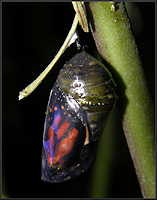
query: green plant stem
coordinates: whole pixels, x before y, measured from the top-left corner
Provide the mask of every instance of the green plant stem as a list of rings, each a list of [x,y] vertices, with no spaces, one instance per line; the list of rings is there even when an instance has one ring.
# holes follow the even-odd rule
[[[68,43],[69,43],[76,30],[77,24],[78,26],[79,15],[80,14],[76,13],[73,22],[72,26],[63,44],[57,54],[51,62],[39,76],[30,84],[24,89],[23,90],[19,92],[19,100],[24,99],[22,98],[26,97],[32,93],[38,86],[46,76],[55,64],[66,49],[68,47]]]
[[[130,27],[129,21],[123,3],[105,2],[90,2],[89,5],[90,13],[92,17],[91,26],[91,30],[100,54],[113,68],[116,72],[119,78],[114,77],[115,80],[119,89],[119,101],[118,106],[121,111],[122,123],[123,128],[130,152],[134,165],[141,189],[142,194],[144,198],[155,198],[155,123],[154,110],[150,95],[147,87],[146,82],[138,52]]]
[[[111,114],[110,118],[104,130],[98,145],[98,147],[96,159],[93,166],[92,174],[90,183],[89,196],[89,197],[94,198],[108,198],[110,189],[111,179],[114,161],[113,157],[114,155],[114,151],[115,141],[114,139],[115,135],[119,129],[119,123],[117,123],[117,119],[118,113],[117,109],[114,109],[114,110]],[[113,125],[114,123],[114,127]]]

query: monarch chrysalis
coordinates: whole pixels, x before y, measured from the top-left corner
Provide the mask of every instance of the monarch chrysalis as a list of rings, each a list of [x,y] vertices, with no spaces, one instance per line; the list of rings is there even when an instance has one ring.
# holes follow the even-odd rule
[[[104,65],[84,51],[75,55],[71,60],[67,62],[61,70],[55,83],[51,91],[48,103],[44,128],[42,156],[42,180],[50,182],[63,182],[77,177],[84,172],[91,166],[95,159],[98,141],[102,133],[109,116],[113,108],[117,101],[117,97],[115,93],[115,83],[109,71],[105,67]]]

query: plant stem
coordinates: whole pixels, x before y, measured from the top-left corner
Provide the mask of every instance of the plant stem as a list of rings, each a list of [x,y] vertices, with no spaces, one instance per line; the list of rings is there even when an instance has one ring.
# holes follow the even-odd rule
[[[125,8],[123,3],[105,2],[90,2],[89,7],[92,18],[90,27],[100,55],[110,64],[117,74],[114,78],[117,84],[119,99],[118,107],[121,112],[122,124],[125,135],[136,172],[140,185],[143,197],[146,198],[155,198],[155,129],[154,110],[150,95],[147,86],[137,48],[131,31]]]
[[[112,169],[114,159],[112,159],[114,155],[114,151],[115,141],[114,139],[116,131],[119,130],[119,123],[117,123],[117,120],[118,112],[115,108],[111,115],[107,124],[106,125],[98,145],[97,154],[96,159],[93,166],[92,174],[90,182],[90,187],[89,192],[90,190],[89,197],[92,198],[107,198],[109,197],[109,193],[111,181],[111,177],[113,168]],[[113,125],[114,123],[114,127]]]
[[[79,16],[77,12],[73,21],[73,22],[72,26],[63,44],[57,54],[51,62],[39,76],[30,84],[24,89],[23,90],[19,92],[19,100],[24,99],[22,98],[26,97],[34,91],[46,76],[60,57],[64,52],[65,50],[68,46],[68,44],[70,40],[74,34],[76,30],[78,24]]]

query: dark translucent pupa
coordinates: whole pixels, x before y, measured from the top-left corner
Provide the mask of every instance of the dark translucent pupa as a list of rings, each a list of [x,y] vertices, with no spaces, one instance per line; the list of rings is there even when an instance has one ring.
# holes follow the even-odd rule
[[[103,64],[84,51],[77,54],[63,66],[51,91],[48,103],[45,122],[43,138],[42,161],[42,180],[54,183],[63,182],[77,177],[87,170],[91,166],[95,159],[97,148],[97,144],[106,124],[110,114],[112,111],[118,99],[115,93],[115,83],[110,73]]]

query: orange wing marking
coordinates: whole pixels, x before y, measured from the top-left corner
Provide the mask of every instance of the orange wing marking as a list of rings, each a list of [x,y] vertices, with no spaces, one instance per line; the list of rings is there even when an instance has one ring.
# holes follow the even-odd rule
[[[64,121],[61,125],[58,130],[57,137],[58,140],[62,138],[61,137],[65,134],[68,129],[70,125],[68,121]]]
[[[78,132],[79,133],[77,129],[76,128],[72,128],[68,135],[63,140],[62,139],[58,145],[54,155],[53,163],[54,165],[58,162],[63,163],[63,160],[60,160],[64,157],[70,153],[73,147],[78,136]]]

